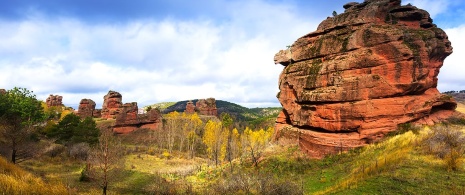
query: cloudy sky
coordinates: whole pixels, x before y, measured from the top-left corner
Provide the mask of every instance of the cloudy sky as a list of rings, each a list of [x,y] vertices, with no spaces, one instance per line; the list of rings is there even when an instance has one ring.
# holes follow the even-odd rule
[[[150,0],[128,1],[124,0],[0,0],[0,88],[24,87],[35,92],[38,98],[44,100],[51,94],[63,95],[64,105],[76,107],[81,99],[90,98],[97,102],[97,107],[101,106],[105,94],[111,89],[123,94],[123,102],[138,102],[139,106],[160,102],[213,97],[251,107],[280,106],[275,96],[278,91],[278,76],[283,67],[272,62],[274,54],[305,34],[314,31],[319,23],[334,11],[343,13],[342,5],[349,0],[314,1],[302,0],[169,0],[164,1]],[[447,58],[439,76],[439,91],[465,89],[465,72],[460,57],[465,56],[465,2],[461,0],[404,0],[403,4],[411,3],[418,7],[429,11],[435,23],[447,32],[454,48],[454,53]]]

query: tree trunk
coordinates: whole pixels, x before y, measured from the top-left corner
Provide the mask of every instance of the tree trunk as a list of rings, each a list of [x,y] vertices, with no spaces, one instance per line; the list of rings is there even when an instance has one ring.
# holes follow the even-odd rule
[[[103,190],[102,193],[104,195],[108,194],[107,193],[107,185],[104,185],[102,189]]]
[[[17,150],[15,149],[13,149],[12,152],[11,160],[13,164],[16,164],[16,156]]]

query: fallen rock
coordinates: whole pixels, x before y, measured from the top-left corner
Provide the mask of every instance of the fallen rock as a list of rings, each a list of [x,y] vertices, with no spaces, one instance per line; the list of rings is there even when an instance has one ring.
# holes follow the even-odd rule
[[[410,122],[429,124],[440,121],[455,115],[456,102],[451,98],[440,94],[437,89],[437,76],[445,58],[452,53],[452,47],[445,32],[433,24],[428,12],[409,5],[401,6],[401,0],[366,0],[362,3],[351,3],[344,5],[345,12],[322,21],[316,31],[303,36],[294,42],[288,49],[279,51],[274,58],[275,62],[285,66],[279,78],[279,92],[277,96],[284,109],[277,119],[277,131],[275,139],[286,136],[282,129],[300,137],[287,136],[297,141],[301,148],[311,156],[319,158],[331,153],[339,152],[378,141],[389,132],[396,131],[397,125]]]

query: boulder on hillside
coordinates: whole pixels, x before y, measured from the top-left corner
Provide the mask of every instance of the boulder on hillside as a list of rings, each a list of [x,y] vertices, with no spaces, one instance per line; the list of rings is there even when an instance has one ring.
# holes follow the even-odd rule
[[[309,33],[298,39],[287,49],[277,53],[274,59],[276,64],[282,64],[284,68],[279,79],[279,92],[277,97],[284,108],[277,121],[276,140],[287,137],[298,143],[302,149],[311,156],[319,158],[323,156],[378,141],[389,132],[396,131],[397,125],[412,122],[424,124],[432,124],[457,114],[455,99],[440,94],[437,89],[437,76],[445,58],[452,53],[452,47],[445,32],[434,24],[427,11],[408,5],[403,7],[400,0],[366,0],[362,3],[351,3],[344,5],[345,12],[322,21],[316,31]]]

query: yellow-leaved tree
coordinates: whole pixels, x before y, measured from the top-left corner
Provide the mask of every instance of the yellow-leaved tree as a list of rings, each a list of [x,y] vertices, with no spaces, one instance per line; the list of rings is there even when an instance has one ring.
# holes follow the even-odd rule
[[[224,136],[223,132],[222,123],[219,121],[214,121],[210,120],[206,123],[205,127],[205,131],[203,137],[203,142],[207,147],[207,152],[210,157],[214,162],[215,160],[215,165],[218,165],[218,159],[220,155],[221,146],[224,141],[223,136]]]
[[[243,148],[245,153],[250,156],[252,162],[255,167],[258,167],[259,160],[263,152],[270,140],[273,133],[273,128],[269,128],[265,131],[266,130],[262,129],[255,131],[247,127],[246,128],[243,133],[242,140]]]
[[[197,113],[193,113],[193,114],[188,115],[187,126],[187,145],[189,153],[189,158],[193,158],[195,155],[195,149],[199,139],[200,139],[199,133],[200,135],[200,129],[203,123]]]

